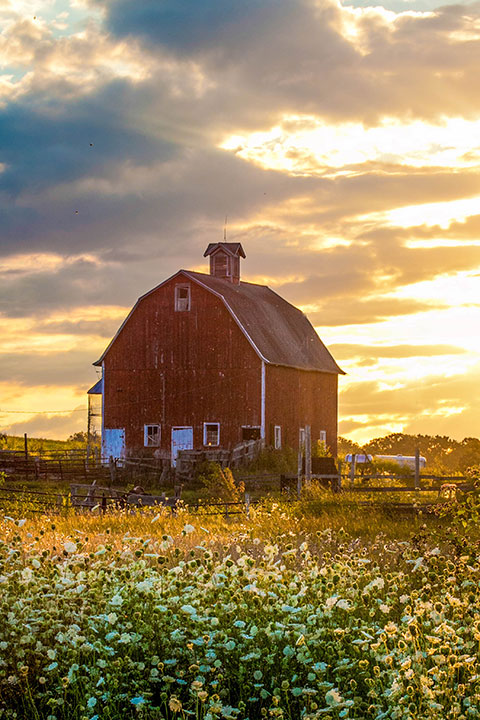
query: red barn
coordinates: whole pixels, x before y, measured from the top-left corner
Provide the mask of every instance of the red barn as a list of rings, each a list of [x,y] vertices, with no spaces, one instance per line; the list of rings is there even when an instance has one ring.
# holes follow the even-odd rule
[[[210,275],[181,270],[139,299],[96,365],[103,368],[102,442],[104,455],[117,457],[149,453],[174,462],[179,449],[211,447],[231,448],[245,440],[258,438],[277,449],[286,446],[298,448],[302,430],[310,424],[313,442],[322,438],[335,455],[337,439],[337,379],[342,372],[303,313],[265,286],[240,281],[240,263],[245,254],[240,243],[223,242],[209,245],[205,253],[210,259]]]

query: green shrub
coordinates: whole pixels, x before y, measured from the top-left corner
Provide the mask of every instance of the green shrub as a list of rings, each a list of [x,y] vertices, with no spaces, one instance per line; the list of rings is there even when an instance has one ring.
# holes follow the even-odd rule
[[[209,497],[229,502],[237,502],[243,499],[244,489],[243,483],[236,483],[230,468],[222,468],[218,463],[212,462],[206,462],[202,464],[199,474],[197,477],[206,491]]]
[[[242,475],[277,474],[283,474],[296,473],[298,464],[298,455],[296,451],[289,447],[278,450],[268,447],[263,449],[253,461],[242,467],[238,470],[238,474]]]

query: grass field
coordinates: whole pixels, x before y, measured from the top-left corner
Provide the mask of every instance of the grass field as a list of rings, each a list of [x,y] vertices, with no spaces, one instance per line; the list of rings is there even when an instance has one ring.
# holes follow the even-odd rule
[[[333,508],[272,505],[252,512],[250,519],[196,518],[181,511],[175,516],[159,513],[41,517],[5,516],[0,523],[0,718],[118,720],[122,718],[265,718],[381,718],[404,719],[477,717],[480,700],[480,615],[478,543],[469,533],[464,539],[436,518],[394,519],[339,504]]]

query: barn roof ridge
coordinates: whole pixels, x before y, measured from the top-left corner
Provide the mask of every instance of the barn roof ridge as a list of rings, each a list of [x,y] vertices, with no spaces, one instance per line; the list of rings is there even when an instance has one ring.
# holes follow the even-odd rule
[[[304,313],[267,286],[243,281],[237,285],[211,275],[190,270],[181,269],[144,294],[140,296],[100,358],[93,364],[99,366],[140,302],[168,282],[183,274],[220,298],[235,321],[261,360],[268,364],[333,374],[345,374],[337,364]]]

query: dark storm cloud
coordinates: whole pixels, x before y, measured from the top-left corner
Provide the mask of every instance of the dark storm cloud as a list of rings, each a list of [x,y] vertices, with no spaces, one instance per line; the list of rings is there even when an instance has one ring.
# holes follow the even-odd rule
[[[173,158],[158,160],[153,167],[120,160],[123,151],[119,145],[116,159],[102,168],[104,177],[79,177],[77,182],[55,186],[27,193],[16,203],[0,196],[0,208],[3,212],[0,230],[2,253],[56,252],[66,256],[93,252],[105,265],[100,268],[90,261],[79,261],[54,271],[26,267],[28,275],[18,277],[3,275],[0,287],[0,310],[17,315],[37,308],[101,302],[128,304],[141,294],[181,267],[192,267],[204,262],[203,251],[208,243],[222,237],[224,217],[227,213],[235,221],[249,217],[250,213],[262,213],[273,205],[281,204],[297,193],[303,194],[329,181],[307,178],[294,178],[275,171],[262,170],[225,151],[213,149],[183,148]]]
[[[118,162],[133,162],[146,165],[167,160],[176,152],[175,146],[158,138],[154,138],[129,125],[126,113],[126,103],[134,101],[133,93],[126,82],[116,81],[92,95],[73,101],[52,100],[39,106],[32,103],[32,97],[8,105],[0,111],[0,136],[2,140],[0,159],[6,166],[0,177],[0,191],[8,197],[27,192],[43,192],[50,186],[72,181],[85,177],[95,177],[107,175]],[[35,217],[31,210],[31,220]]]
[[[129,0],[117,0],[108,4],[109,9],[108,26],[117,35],[138,35],[154,43],[159,43],[181,54],[191,52],[196,52],[222,44],[237,43],[239,38],[245,41],[250,36],[265,32],[277,14],[286,14],[293,11],[298,3],[288,0],[241,0],[179,0],[144,0],[140,3]]]

